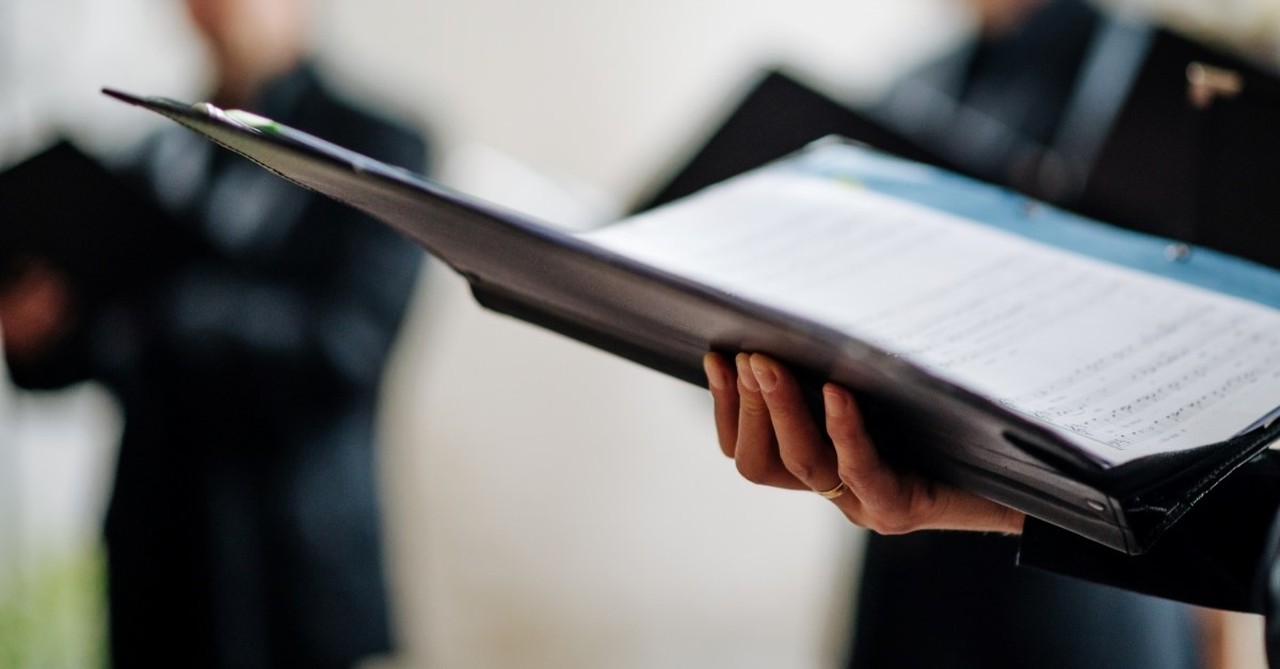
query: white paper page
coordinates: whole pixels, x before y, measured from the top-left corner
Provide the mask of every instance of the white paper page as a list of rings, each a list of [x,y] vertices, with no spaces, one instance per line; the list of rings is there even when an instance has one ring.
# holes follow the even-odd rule
[[[1095,457],[1115,465],[1148,454],[1188,448],[1229,439],[1280,404],[1280,311],[1050,248],[979,224],[826,178],[766,171],[735,180],[679,204],[585,235],[584,239],[649,264],[834,327],[910,359],[937,374],[1076,435]]]

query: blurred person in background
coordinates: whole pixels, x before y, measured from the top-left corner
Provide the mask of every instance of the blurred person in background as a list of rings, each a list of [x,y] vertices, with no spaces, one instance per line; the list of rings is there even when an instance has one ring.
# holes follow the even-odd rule
[[[852,633],[849,669],[952,667],[982,669],[1034,667],[1069,669],[1189,669],[1200,665],[1206,652],[1196,613],[1188,606],[1039,571],[1014,568],[1018,540],[993,534],[921,532],[905,536],[868,536]],[[1086,62],[1107,31],[1107,18],[1081,0],[971,0],[981,27],[975,39],[904,79],[873,112],[886,123],[975,176],[1044,196],[1064,171],[1052,149],[1071,157],[1087,149],[1068,139],[1066,146],[1054,146],[1075,116],[1098,117],[1097,112],[1078,110],[1077,91],[1086,85]],[[1110,130],[1100,118],[1087,139],[1101,141]]]
[[[1024,192],[1052,198],[1071,209],[1104,210],[1103,220],[1141,229],[1144,221],[1158,221],[1169,236],[1185,231],[1177,219],[1163,215],[1170,198],[1148,198],[1146,193],[1169,189],[1166,172],[1149,168],[1110,191],[1126,191],[1122,209],[1096,197],[1097,189],[1081,189],[1090,168],[1101,162],[1140,162],[1183,146],[1171,140],[1158,147],[1133,146],[1146,119],[1122,111],[1133,81],[1140,81],[1149,43],[1164,44],[1151,26],[1116,22],[1081,0],[969,0],[979,28],[972,39],[906,76],[876,105],[853,110],[775,72],[755,87],[684,169],[669,181],[645,206],[663,202],[788,153],[832,132]],[[869,536],[863,557],[848,664],[851,669],[912,668],[1174,669],[1198,667],[1205,650],[1191,607],[1039,572],[1014,569],[1017,541],[1004,537],[949,533],[920,533],[907,537]],[[1151,102],[1148,89],[1138,89],[1143,108],[1163,117],[1185,110],[1184,87],[1161,86],[1161,97]],[[1122,149],[1108,151],[1108,141],[1119,138]]]
[[[203,250],[162,280],[93,313],[77,313],[65,275],[34,258],[0,289],[0,319],[11,376],[24,388],[57,388],[85,379],[101,380],[118,396],[126,423],[106,523],[111,658],[115,667],[346,667],[391,648],[374,459],[375,412],[382,372],[415,284],[423,254],[393,231],[336,202],[309,193],[175,126],[150,137],[124,175],[202,242]],[[188,14],[208,45],[218,77],[211,101],[219,106],[252,110],[380,160],[420,172],[427,166],[426,146],[419,134],[341,98],[309,61],[307,0],[186,0]]]
[[[1188,59],[1236,62],[1156,27],[1111,17],[1080,0],[972,0],[981,28],[974,40],[904,79],[869,114],[909,139],[948,160],[953,169],[1057,202],[1117,224],[1227,251],[1276,266],[1280,258],[1270,240],[1280,205],[1258,181],[1273,178],[1277,152],[1262,160],[1243,146],[1273,148],[1274,120],[1260,127],[1221,100],[1207,112],[1188,101]],[[854,669],[885,667],[1195,667],[1222,651],[1208,646],[1194,610],[1183,605],[1038,571],[1013,568],[1020,542],[997,534],[918,532],[905,536],[870,535],[866,548],[849,666]],[[742,412],[742,426],[718,413],[723,449],[751,467],[736,449],[769,441],[741,435],[753,411]],[[752,379],[752,369],[713,358],[709,377]],[[742,405],[764,406],[760,391],[738,385]],[[1248,214],[1223,212],[1221,202],[1243,202]],[[1239,145],[1226,141],[1219,128],[1230,127],[1242,138]],[[1210,640],[1222,619],[1205,615]],[[717,404],[738,403],[717,391]],[[1170,587],[1144,589],[1167,597]],[[1014,527],[985,527],[1014,534]]]

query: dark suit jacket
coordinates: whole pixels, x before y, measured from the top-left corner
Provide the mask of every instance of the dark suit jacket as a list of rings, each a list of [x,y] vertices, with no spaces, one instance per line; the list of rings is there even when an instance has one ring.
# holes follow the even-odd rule
[[[1027,519],[1019,555],[1019,563],[1114,586],[1209,607],[1266,614],[1268,656],[1271,666],[1280,668],[1280,507],[1280,453],[1267,451],[1240,469],[1211,492],[1145,554],[1135,557],[1124,555],[1032,518]]]
[[[302,190],[176,127],[151,139],[129,175],[205,242],[207,249],[152,286],[88,316],[85,325],[61,350],[34,365],[11,367],[16,383],[47,388],[83,378],[103,379],[122,401],[126,424],[107,521],[112,655],[116,666],[320,667],[349,665],[358,658],[390,648],[373,454],[375,401],[384,368],[423,259],[420,250],[387,228],[342,205]],[[362,153],[420,172],[426,165],[425,144],[418,135],[346,102],[331,92],[310,67],[303,67],[269,86],[253,110]]]

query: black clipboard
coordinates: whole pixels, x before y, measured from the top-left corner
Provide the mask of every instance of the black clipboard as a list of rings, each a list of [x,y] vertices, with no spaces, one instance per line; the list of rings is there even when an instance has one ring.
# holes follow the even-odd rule
[[[1218,444],[1105,468],[1056,434],[982,396],[945,381],[901,359],[830,328],[765,307],[613,254],[519,213],[485,203],[422,178],[264,119],[252,124],[212,108],[106,91],[108,95],[163,115],[291,181],[360,209],[405,234],[467,279],[477,300],[485,307],[536,324],[691,383],[706,386],[700,360],[707,350],[758,350],[785,360],[814,386],[828,378],[858,391],[872,435],[887,458],[919,469],[1121,551],[1140,554],[1218,482],[1280,436],[1280,425],[1271,425]]]

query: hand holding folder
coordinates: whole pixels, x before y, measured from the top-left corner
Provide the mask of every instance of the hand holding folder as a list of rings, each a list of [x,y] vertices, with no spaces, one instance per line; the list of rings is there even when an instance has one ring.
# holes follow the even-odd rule
[[[1024,514],[954,486],[890,466],[878,453],[866,429],[856,401],[846,389],[827,383],[822,390],[823,418],[815,423],[797,381],[784,366],[760,354],[738,354],[733,365],[714,352],[705,357],[708,380],[715,405],[715,419],[722,452],[734,460],[740,473],[753,483],[789,489],[811,490],[832,501],[853,524],[884,534],[899,534],[926,529],[937,529],[1021,533]]]
[[[795,157],[667,207],[585,236],[572,236],[263,119],[222,114],[165,101],[112,95],[155,110],[294,181],[366,211],[409,236],[467,278],[480,303],[694,383],[706,383],[701,361],[707,352],[761,351],[787,364],[807,389],[829,380],[856,392],[870,433],[884,458],[1124,551],[1140,553],[1220,480],[1280,435],[1269,419],[1280,399],[1280,346],[1273,337],[1280,312],[1239,298],[1280,305],[1280,273],[1208,251],[1179,266],[1162,259],[1166,242],[1072,217],[993,188],[838,142],[824,142]],[[1236,297],[1187,286],[1206,285]]]

